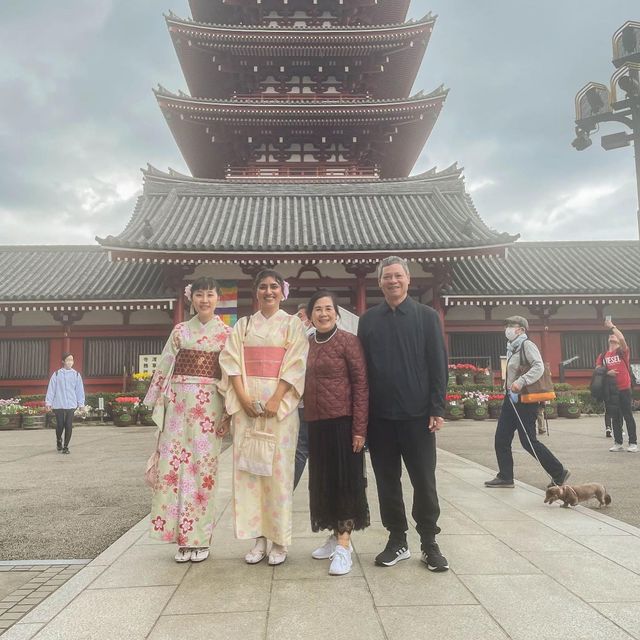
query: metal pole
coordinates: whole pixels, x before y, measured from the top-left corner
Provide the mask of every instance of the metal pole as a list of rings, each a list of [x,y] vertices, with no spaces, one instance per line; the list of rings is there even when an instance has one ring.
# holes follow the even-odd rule
[[[638,239],[640,242],[640,96],[634,95],[636,96],[629,96],[631,104],[630,106],[631,116],[631,127],[633,139],[635,161],[637,194],[638,206],[637,213]]]

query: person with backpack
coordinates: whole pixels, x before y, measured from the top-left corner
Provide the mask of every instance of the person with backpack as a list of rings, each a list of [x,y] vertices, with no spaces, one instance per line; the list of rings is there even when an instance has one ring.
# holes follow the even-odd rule
[[[56,419],[56,434],[57,450],[65,454],[69,454],[69,444],[72,433],[72,424],[75,410],[85,404],[85,394],[81,375],[73,368],[74,358],[71,353],[65,352],[62,356],[62,367],[53,373],[48,384],[45,400],[47,411],[53,409]]]
[[[607,370],[606,376],[614,380],[617,388],[618,411],[608,410],[613,416],[613,426],[614,444],[608,451],[615,452],[625,451],[623,444],[622,422],[625,422],[628,435],[628,452],[638,452],[637,442],[636,425],[632,412],[632,397],[631,390],[632,384],[630,366],[630,350],[621,331],[613,324],[611,320],[607,319],[604,326],[611,331],[608,340],[608,350],[599,356],[596,363],[597,366],[605,366]]]
[[[538,441],[536,433],[536,421],[539,403],[525,403],[521,401],[521,392],[524,386],[536,383],[544,374],[544,363],[538,347],[527,337],[528,322],[526,318],[519,316],[512,316],[505,320],[505,334],[507,342],[506,392],[503,406],[497,426],[494,440],[498,469],[496,477],[484,483],[487,488],[514,488],[514,466],[511,446],[516,430],[523,448],[538,460],[552,480],[549,486],[565,484],[570,473],[545,445]]]

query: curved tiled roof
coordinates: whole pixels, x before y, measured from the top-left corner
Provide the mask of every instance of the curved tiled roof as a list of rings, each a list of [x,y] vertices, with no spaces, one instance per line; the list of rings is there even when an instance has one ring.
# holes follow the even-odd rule
[[[108,252],[97,246],[0,246],[0,304],[32,302],[49,303],[72,302],[148,302],[166,308],[173,297],[164,284],[162,270],[158,265],[110,262]]]
[[[154,170],[146,173],[144,193],[139,199],[132,220],[120,235],[97,239],[104,247],[136,250],[242,253],[279,251],[307,253],[333,251],[343,252],[408,250],[425,251],[503,246],[514,241],[515,237],[489,229],[477,214],[458,170],[424,174],[413,179],[350,183],[266,183],[186,179],[180,180],[171,174],[161,174]]]
[[[636,241],[576,241],[572,242],[518,242],[510,246],[505,257],[491,260],[460,263],[454,267],[451,286],[442,293],[446,296],[463,298],[537,296],[569,295],[640,295],[640,244]],[[610,253],[615,246],[615,254]]]

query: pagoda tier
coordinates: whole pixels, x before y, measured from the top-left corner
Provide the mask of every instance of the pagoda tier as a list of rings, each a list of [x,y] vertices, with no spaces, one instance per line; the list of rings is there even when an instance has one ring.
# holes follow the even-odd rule
[[[248,177],[262,178],[330,176],[377,176],[391,178],[407,176],[414,165],[436,121],[447,93],[442,87],[427,96],[421,93],[406,99],[370,101],[325,100],[321,101],[258,100],[208,100],[173,94],[159,87],[156,97],[187,164],[195,177],[203,178]]]
[[[429,14],[421,20],[400,25],[352,28],[297,28],[214,26],[180,19],[171,14],[166,21],[191,94],[206,98],[229,97],[233,95],[260,95],[266,98],[286,97],[294,99],[311,94],[321,97],[334,97],[341,94],[352,94],[377,98],[407,97],[414,82],[436,19]]]
[[[269,24],[273,22],[276,15],[279,21],[283,17],[293,26],[371,25],[382,24],[395,24],[404,22],[411,0],[227,0],[189,0],[191,12],[196,21],[213,24],[229,24],[248,25]]]

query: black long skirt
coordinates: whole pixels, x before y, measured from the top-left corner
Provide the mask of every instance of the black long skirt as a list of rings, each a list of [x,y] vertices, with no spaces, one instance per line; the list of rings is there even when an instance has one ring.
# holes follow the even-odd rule
[[[370,525],[369,509],[366,494],[367,483],[364,452],[354,453],[352,449],[352,423],[351,416],[339,418],[309,422],[309,482],[311,527],[314,532],[326,529],[341,533],[364,529]]]

